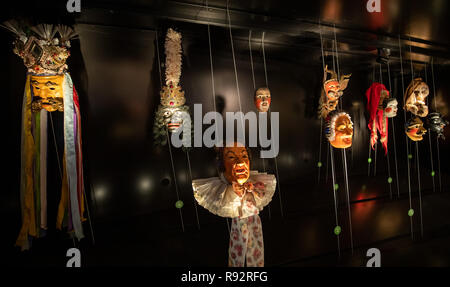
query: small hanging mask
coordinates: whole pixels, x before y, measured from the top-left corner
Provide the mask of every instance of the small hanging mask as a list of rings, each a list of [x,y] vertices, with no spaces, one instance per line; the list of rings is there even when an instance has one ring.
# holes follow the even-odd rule
[[[423,140],[423,135],[428,131],[424,128],[422,120],[418,117],[413,117],[406,122],[405,127],[405,132],[408,137],[413,141],[419,141]]]
[[[336,72],[332,70],[328,70],[327,65],[324,70],[323,87],[324,91],[320,99],[319,108],[319,113],[321,117],[325,118],[330,112],[335,110],[338,103],[339,99],[343,94],[343,92],[346,88],[350,79],[351,74],[349,75],[342,75],[339,81]],[[331,79],[327,80],[327,74],[331,74]]]
[[[405,106],[404,108],[415,115],[421,117],[426,117],[428,113],[428,108],[426,104],[426,99],[429,94],[429,88],[427,84],[420,78],[415,78],[409,85],[406,90],[404,97]]]
[[[259,112],[268,112],[271,102],[271,94],[269,89],[265,87],[264,87],[257,89],[255,93],[254,102],[256,107]]]
[[[396,116],[398,111],[398,101],[394,98],[388,98],[384,100],[383,105],[384,111],[384,115],[388,118],[392,118]]]
[[[329,116],[326,128],[326,136],[332,146],[336,148],[346,148],[351,147],[352,143],[353,129],[353,124],[350,117],[347,113],[343,112],[334,112]]]
[[[445,140],[444,131],[444,127],[450,123],[444,119],[443,118],[440,113],[436,112],[435,112],[428,114],[428,126],[431,131],[437,134],[438,138],[441,138]]]

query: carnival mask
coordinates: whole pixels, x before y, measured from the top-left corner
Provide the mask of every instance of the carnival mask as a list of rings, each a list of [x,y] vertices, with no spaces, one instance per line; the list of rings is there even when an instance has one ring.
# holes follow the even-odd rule
[[[388,98],[386,99],[385,99],[383,104],[384,112],[385,117],[390,118],[392,118],[396,116],[398,111],[398,101],[394,98]]]
[[[245,183],[249,179],[250,173],[250,164],[249,155],[247,150],[244,146],[240,146],[235,143],[234,146],[227,146],[223,148],[223,155],[224,175],[228,182],[232,183],[235,182],[239,183],[241,185]]]
[[[438,138],[441,138],[445,140],[444,131],[444,127],[449,124],[449,122],[442,118],[441,114],[437,112],[433,112],[428,115],[428,123],[429,129],[433,132],[437,134]]]
[[[173,107],[175,108],[159,105],[156,113],[155,120],[155,125],[159,126],[159,128],[167,127],[168,131],[172,133],[178,130],[183,124],[184,117],[187,113],[188,116],[189,107],[185,106],[177,107]]]
[[[30,81],[31,85],[33,94],[32,101],[32,108],[33,112],[37,112],[44,109],[50,112],[57,111],[64,111],[63,98],[63,85],[64,75],[44,76],[36,76],[32,75]]]
[[[428,113],[428,108],[426,104],[426,98],[429,93],[429,89],[427,84],[420,78],[416,78],[408,86],[404,96],[405,108],[408,111],[420,117],[425,117]]]
[[[267,88],[263,87],[256,90],[255,95],[254,101],[256,107],[259,112],[266,112],[269,110],[271,102],[271,97],[270,90]]]
[[[343,91],[344,91],[348,85],[349,79],[351,75],[342,75],[339,81],[336,73],[332,70],[328,70],[326,65],[324,72],[323,84],[324,92],[321,97],[319,106],[320,110],[319,112],[321,116],[325,118],[328,114],[330,112],[336,109],[339,99],[343,95]],[[331,74],[331,79],[327,80],[327,74]]]
[[[408,137],[413,141],[420,141],[423,139],[423,135],[425,134],[427,130],[423,127],[423,123],[419,117],[414,117],[407,121],[405,125],[405,132]]]
[[[338,112],[340,113],[335,112],[334,114],[330,116],[328,124],[326,129],[327,137],[331,145],[336,148],[346,148],[351,147],[352,143],[353,129],[353,124],[350,117],[347,113],[343,112]]]

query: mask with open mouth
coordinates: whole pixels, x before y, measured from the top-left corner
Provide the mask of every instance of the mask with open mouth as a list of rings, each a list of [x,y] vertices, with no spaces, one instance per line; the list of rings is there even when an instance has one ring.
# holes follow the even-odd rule
[[[269,89],[265,87],[264,87],[257,89],[255,92],[254,100],[255,104],[256,107],[259,112],[266,112],[269,110],[271,102],[271,94]]]
[[[405,132],[408,137],[413,141],[419,141],[423,140],[423,136],[427,131],[423,126],[423,124],[422,120],[418,117],[413,117],[406,122],[405,127]]]
[[[427,84],[420,78],[416,78],[409,84],[406,90],[404,97],[405,109],[410,112],[417,116],[422,117],[426,117],[428,113],[428,107],[426,104],[426,99],[429,94],[429,88]]]
[[[343,112],[333,112],[327,119],[326,132],[326,136],[332,146],[336,148],[346,148],[351,147],[352,143],[353,129],[353,124],[350,117],[347,113]]]
[[[250,175],[250,159],[248,151],[246,147],[241,145],[235,142],[233,146],[226,146],[222,148],[222,152],[218,155],[223,157],[218,161],[222,161],[223,165],[223,172],[224,176],[230,184],[231,183],[236,182],[241,185],[245,183],[249,179]]]

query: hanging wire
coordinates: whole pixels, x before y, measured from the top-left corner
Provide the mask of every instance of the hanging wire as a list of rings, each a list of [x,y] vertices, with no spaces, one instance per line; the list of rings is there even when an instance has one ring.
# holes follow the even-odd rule
[[[396,181],[397,191],[398,199],[400,196],[400,192],[398,174],[398,168],[397,157],[396,144],[395,125],[394,118],[391,118],[392,133],[393,137],[392,135],[394,146],[394,157],[396,173]],[[391,96],[393,96],[392,93],[391,79],[389,62],[387,62],[388,75],[389,83],[389,91]]]
[[[334,166],[334,162],[333,149],[331,145],[329,145],[330,156],[331,160],[332,178],[333,185],[332,186],[334,198],[335,219],[336,227],[340,226],[339,225],[338,214],[338,203],[336,193],[336,183]],[[340,233],[338,234],[337,235],[337,239],[338,255],[340,258],[340,236],[339,238]]]
[[[251,40],[252,36],[252,30],[249,30],[249,41],[248,39],[249,47],[250,59],[252,76],[253,84],[253,90],[256,91],[256,83],[255,79],[254,66],[252,52]],[[264,158],[261,158],[261,160],[263,167],[263,172],[265,173],[266,171],[265,162]],[[270,202],[268,205],[268,209],[269,219],[271,219],[271,213]]]
[[[430,150],[430,154],[431,170],[434,171],[434,167],[433,152],[431,138],[431,131],[429,127],[428,132],[429,146]],[[424,66],[425,77],[425,81],[428,85],[427,70],[427,65],[426,62]],[[432,177],[433,193],[436,191],[435,188],[435,179],[433,175]],[[428,107],[429,105],[429,97],[426,98],[427,104]]]
[[[318,162],[320,163],[318,166],[318,183],[320,183],[321,163],[322,144],[323,138],[323,119],[324,118],[320,117],[320,127],[319,134],[320,132],[319,151],[319,158]],[[319,20],[319,28],[321,47],[322,66],[322,70],[325,74],[325,62],[324,55],[323,42],[322,31],[320,23],[320,18]],[[324,93],[323,88],[321,88],[321,93]]]
[[[191,183],[193,179],[192,174],[190,159],[189,155],[189,151],[187,149],[186,151],[187,161],[188,163],[189,179]],[[201,229],[200,224],[199,217],[198,213],[197,202],[194,197],[194,204],[195,212],[196,216],[197,226],[199,230]]]
[[[369,134],[369,147],[368,166],[368,178],[370,175],[370,169],[372,160],[371,155],[372,151],[371,140],[371,134]],[[373,67],[372,79],[372,83],[376,82],[375,81],[375,64]],[[373,126],[375,126],[375,123],[373,123]]]
[[[387,147],[386,152],[387,152],[386,156],[387,162],[388,174],[388,178],[391,178],[390,165],[389,153],[389,149]],[[383,84],[382,69],[381,64],[379,64],[380,70],[380,83]],[[391,182],[388,182],[389,186],[390,193],[390,197],[392,200],[392,186]],[[388,121],[388,119],[383,118],[383,122],[385,119],[387,123]],[[388,134],[388,131],[387,132]]]
[[[217,118],[217,109],[215,96],[215,92],[214,71],[213,65],[212,48],[211,39],[210,24],[208,20],[207,22],[208,37],[209,51],[210,66],[211,76],[212,98],[213,102],[213,106],[215,113],[215,121],[216,129],[215,134],[217,140],[218,135]],[[226,219],[227,227],[229,233],[230,235],[230,228],[229,224],[228,219]],[[209,9],[208,2],[207,0],[206,1],[206,7],[207,11]]]
[[[234,69],[236,85],[237,93],[238,98],[239,110],[241,113],[241,119],[242,131],[245,128],[243,116],[242,112],[242,108],[240,94],[239,83],[238,76],[237,67],[233,41],[231,23],[231,19],[229,9],[229,1],[227,1],[227,10],[226,8],[228,21],[230,40],[231,44],[232,54]]]
[[[180,199],[178,188],[176,173],[175,171],[173,157],[171,148],[171,144],[169,134],[167,129],[166,128],[167,143],[169,150],[170,157],[172,170],[174,181],[175,188],[177,199],[178,202]],[[181,208],[178,208],[180,216],[181,223],[183,232],[185,231],[183,218]]]
[[[438,169],[439,189],[441,193],[442,191],[442,180],[441,175],[440,152],[440,143],[438,137],[436,137],[437,154],[438,162]],[[432,80],[433,84],[434,102],[435,107],[435,111],[438,112],[437,103],[437,96],[435,86],[434,66],[434,58],[432,58],[431,61]]]
[[[277,181],[278,190],[280,206],[281,217],[284,217],[283,207],[282,200],[282,195],[281,190],[280,179],[278,170],[277,157],[274,157],[275,168]],[[267,70],[265,52],[265,46],[264,42],[265,36],[265,32],[263,32],[262,35],[262,49],[263,57],[264,71],[265,75],[266,87],[269,89],[268,79],[267,74]],[[271,122],[271,120],[268,121]]]
[[[158,32],[157,30],[155,31],[156,35],[155,34],[156,41],[156,45],[158,64],[159,73],[160,87],[162,87],[163,86],[162,81],[161,65],[160,58],[159,46],[158,37]]]
[[[408,180],[408,187],[409,203],[410,211],[412,208],[412,204],[411,187],[410,170],[409,149],[409,143],[407,135],[405,133],[406,149],[407,170]],[[402,52],[400,39],[400,35],[398,35],[398,40],[400,59],[401,74],[402,84],[402,91],[403,95],[405,93],[404,80],[403,62],[402,57]],[[410,216],[410,220],[411,236],[413,240],[414,238],[413,225],[412,216]],[[404,118],[405,122],[407,121],[406,112],[405,108],[404,110],[403,108],[404,114]]]
[[[416,166],[418,179],[418,183],[419,203],[420,212],[421,232],[423,238],[423,226],[422,221],[423,223],[422,212],[422,204],[421,195],[420,176],[419,162],[418,153],[418,144],[416,141],[416,156],[415,160],[416,162]],[[411,74],[412,82],[414,79],[414,71],[412,59],[412,46],[411,44],[409,45],[410,57]],[[411,39],[409,37],[409,39],[411,43]]]
[[[351,209],[350,200],[350,194],[348,182],[348,175],[347,164],[346,149],[342,149],[341,152],[343,164],[344,172],[344,177],[346,189],[346,196],[347,202],[348,216],[349,228],[350,236],[350,240],[352,255],[353,253],[353,244],[352,223]],[[339,80],[340,76],[339,55],[337,45],[336,32],[335,25],[334,28],[334,32],[335,46],[336,62],[338,78]],[[340,102],[341,106],[341,110],[342,108],[343,102],[342,98]]]
[[[415,142],[416,152],[416,159],[415,157],[417,171],[418,183],[419,203],[420,219],[421,231],[421,235],[423,239],[423,222],[422,203],[421,184],[420,175],[419,156],[419,151],[418,142]],[[412,82],[414,79],[414,71],[412,59],[412,46],[410,43],[409,47],[410,51],[410,58],[411,72]],[[411,39],[409,39],[410,41],[411,42]]]

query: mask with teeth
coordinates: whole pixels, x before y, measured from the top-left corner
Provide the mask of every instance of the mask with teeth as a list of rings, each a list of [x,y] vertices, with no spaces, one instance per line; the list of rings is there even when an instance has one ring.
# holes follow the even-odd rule
[[[242,185],[249,179],[250,173],[250,159],[248,151],[246,147],[237,143],[232,144],[234,145],[223,147],[221,152],[217,155],[223,157],[218,161],[222,161],[223,165],[223,174],[226,179],[230,183],[236,182]]]
[[[350,117],[347,113],[343,112],[333,112],[327,120],[326,133],[327,138],[332,146],[336,148],[346,148],[351,147],[352,143],[353,129],[353,124]]]

